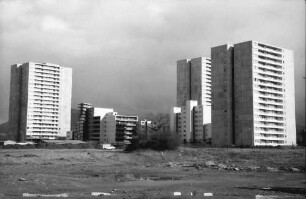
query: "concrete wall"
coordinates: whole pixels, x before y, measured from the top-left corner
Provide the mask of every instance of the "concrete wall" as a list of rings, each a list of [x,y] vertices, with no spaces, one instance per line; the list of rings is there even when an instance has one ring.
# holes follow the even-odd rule
[[[116,143],[116,139],[115,141],[116,135],[116,122],[114,113],[107,113],[103,118],[101,121],[100,141],[102,143],[109,143],[111,144]]]
[[[177,61],[177,102],[176,106],[178,107],[185,106],[187,100],[190,100],[190,74],[190,60],[187,59],[183,60]]]
[[[205,68],[203,68],[203,63],[202,57],[197,58],[191,59],[191,71],[190,82],[190,86],[191,90],[190,91],[191,93],[190,100],[194,100],[198,101],[198,104],[202,104],[202,87],[203,81],[202,76],[203,78],[203,69],[205,70]]]
[[[235,111],[235,144],[237,145],[252,146],[254,143],[254,131],[253,108],[253,74],[252,51],[252,43],[251,41],[245,42],[234,45],[234,93],[235,103],[234,107]]]
[[[13,140],[15,141],[19,141],[19,128],[20,106],[20,97],[21,83],[20,85],[21,79],[21,68],[17,68],[21,65],[20,64],[16,64],[11,66],[11,70],[10,89],[9,110],[9,133],[8,137]]]
[[[234,119],[233,100],[233,59],[233,47],[230,45],[224,45],[220,46],[211,48],[211,58],[212,70],[211,74],[212,78],[212,134],[212,144],[216,146],[229,146],[234,144],[234,129],[233,123]]]
[[[11,68],[10,97],[9,120],[10,130],[11,138],[16,141],[25,141],[26,137],[27,123],[28,95],[29,63],[21,65],[21,64],[12,65]]]

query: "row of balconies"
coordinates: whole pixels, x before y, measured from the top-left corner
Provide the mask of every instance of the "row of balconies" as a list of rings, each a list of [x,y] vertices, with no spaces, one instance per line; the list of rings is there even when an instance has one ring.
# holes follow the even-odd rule
[[[266,91],[270,91],[269,90],[275,92],[281,92],[283,91],[283,87],[278,86],[278,87],[275,86],[273,87],[269,85],[255,84],[254,83],[254,88],[264,89],[262,90]],[[265,90],[266,88],[267,90]]]
[[[58,120],[50,119],[43,119],[45,120],[39,119],[27,119],[27,123],[30,124],[56,124],[56,125],[58,124]]]
[[[54,105],[52,104],[47,104],[37,103],[33,103],[32,107],[30,104],[29,107],[38,108],[55,108],[53,107],[59,108],[59,105],[55,104]]]
[[[48,75],[55,76],[59,77],[60,76],[60,72],[58,71],[52,71],[54,72],[47,70],[35,70],[34,72],[35,74],[44,75]]]
[[[281,107],[277,105],[267,105],[262,103],[258,104],[259,103],[254,103],[254,107],[255,109],[259,109],[269,111],[273,110],[271,111],[283,111],[283,107]]]
[[[261,72],[257,71],[257,73],[254,73],[254,76],[258,76],[257,75],[261,77],[269,79],[269,78],[277,81],[282,81],[283,79],[282,75],[280,78],[280,75],[269,74],[264,72]]]
[[[260,91],[265,92],[271,94],[283,94],[283,91],[277,91],[270,89],[262,88],[254,86],[253,89],[256,91]]]
[[[45,132],[50,131],[57,132],[58,130],[58,128],[47,128],[34,127],[30,129],[33,129],[33,131],[36,130],[40,130],[38,131]]]
[[[32,89],[33,87],[34,91],[45,92],[59,92],[60,91],[59,88],[44,88],[40,86],[32,86],[34,87],[31,86]]]
[[[37,88],[48,89],[59,89],[59,85],[48,85],[40,83],[32,83],[30,84]]]
[[[257,71],[269,74],[274,75],[279,77],[283,75],[283,69],[274,69],[273,67],[266,65],[264,65],[254,64],[254,71]]]
[[[255,57],[253,58],[255,59],[259,58],[257,59],[260,61],[262,61],[268,63],[274,64],[278,64],[281,65],[283,63],[282,60],[270,58],[266,56],[259,55],[258,54],[257,58]]]
[[[56,85],[60,84],[60,81],[54,80],[50,80],[38,78],[35,78],[33,79],[34,83],[40,82],[38,83],[46,83],[50,85],[54,85],[55,84]]]
[[[284,103],[283,99],[271,99],[264,97],[255,97],[253,98],[258,99],[262,101],[269,102],[282,103],[283,104]]]
[[[259,47],[257,48],[258,52],[265,54],[267,54],[274,57],[281,59],[283,58],[283,56],[281,52],[277,51],[278,52],[271,50],[270,50],[266,48],[262,47]]]
[[[263,67],[267,69],[273,70],[281,72],[283,72],[283,66],[281,65],[276,64],[272,64],[257,60],[257,63],[253,63],[255,64],[255,66]]]
[[[55,81],[60,81],[60,78],[50,77],[49,77],[42,75],[35,74],[34,77],[34,79],[42,80],[46,81],[44,80]],[[33,78],[32,76],[31,78]]]
[[[50,109],[36,108],[32,108],[28,110],[31,110],[29,111],[40,112],[57,112],[60,110],[58,109]]]
[[[278,79],[265,76],[261,75],[260,75],[257,73],[255,73],[254,76],[254,78],[266,81],[270,81],[274,83],[274,82],[277,83],[283,83],[283,80],[282,79]]]
[[[282,57],[278,57],[270,54],[268,53],[259,52],[261,51],[259,49],[258,52],[254,52],[254,54],[258,56],[259,58],[267,60],[274,61],[277,63],[282,63]]]
[[[261,49],[274,53],[282,53],[282,49],[272,46],[266,45],[267,44],[258,43],[258,48]]]
[[[55,99],[59,99],[58,95],[59,97],[59,94],[47,94],[49,95],[43,94],[34,94],[33,96],[37,98],[35,99],[42,98],[46,98]]]
[[[38,84],[40,84],[50,86],[59,86],[59,82],[50,81],[44,80],[39,80],[32,78],[33,79],[29,78],[29,83],[31,84],[35,84],[33,85]]]
[[[274,94],[264,91],[254,91],[253,94],[254,98],[255,96],[260,97],[261,97],[273,99],[283,99],[283,93],[276,94],[272,93]]]
[[[272,137],[260,136],[256,136],[253,138],[258,139],[262,140],[261,141],[265,140],[276,141],[280,140],[284,140],[286,138],[276,137]]]
[[[279,135],[284,135],[285,132],[283,131],[278,131],[272,130],[270,129],[266,131],[262,130],[256,130],[255,128],[254,133],[264,134]]]
[[[34,117],[40,117],[38,118],[43,117],[53,116],[57,116],[60,114],[56,113],[52,113],[54,114],[48,113],[35,113],[37,112],[33,113],[34,112],[29,112],[29,114],[33,114]]]
[[[273,111],[268,111],[270,112],[265,111],[267,112],[262,111],[258,111],[254,110],[254,114],[261,116],[265,116],[276,117],[284,117],[283,113],[276,113]]]
[[[261,117],[254,117],[254,121],[259,122],[265,122],[274,123],[277,124],[275,123],[283,124],[284,122],[284,120],[274,119],[268,119]]]
[[[35,68],[37,68],[46,69],[59,71],[60,69],[60,67],[58,66],[49,65],[39,64],[35,64]]]
[[[254,127],[270,128],[273,129],[284,129],[284,126],[270,124],[268,125],[269,124],[264,124],[254,123]]]
[[[278,88],[282,88],[284,87],[282,83],[275,83],[267,81],[259,80],[255,79],[254,84],[260,86],[264,86]]]
[[[277,102],[269,100],[264,100],[256,99],[255,97],[254,102],[255,102],[259,104],[260,106],[264,106],[264,107],[272,105],[273,106],[282,106],[285,104],[282,102]]]

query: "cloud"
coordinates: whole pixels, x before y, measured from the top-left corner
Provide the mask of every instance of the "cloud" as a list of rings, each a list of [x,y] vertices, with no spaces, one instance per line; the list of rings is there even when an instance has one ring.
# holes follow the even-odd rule
[[[300,80],[304,73],[305,56],[305,46],[304,1],[270,0],[271,1],[241,0],[230,1],[226,0],[195,0],[191,1],[175,0],[145,0],[92,0],[88,1],[84,0],[0,0],[0,89],[5,95],[0,95],[0,121],[7,120],[9,84],[9,66],[15,63],[22,63],[28,61],[47,62],[59,64],[73,68],[73,105],[82,102],[91,102],[97,106],[104,107],[113,107],[120,112],[135,114],[147,112],[166,111],[175,104],[176,80],[176,60],[204,56],[210,56],[210,47],[227,43],[234,43],[252,39],[295,50],[296,76],[296,88],[300,91],[296,93],[297,112],[304,112],[304,81]]]
[[[55,18],[55,17],[50,16],[46,16],[42,21],[42,25],[41,23],[42,29],[44,31],[64,31],[68,29],[68,28],[67,24],[60,20]]]

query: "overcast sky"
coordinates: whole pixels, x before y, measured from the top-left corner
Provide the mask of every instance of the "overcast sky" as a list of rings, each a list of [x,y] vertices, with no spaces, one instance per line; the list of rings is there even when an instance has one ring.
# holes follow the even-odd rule
[[[113,108],[121,114],[139,115],[154,112],[168,112],[171,106],[175,106],[176,86],[176,61],[180,59],[193,58],[202,56],[210,57],[210,48],[214,46],[251,40],[259,41],[293,50],[295,57],[295,80],[297,121],[302,125],[304,121],[305,85],[303,78],[305,74],[305,0],[299,0],[162,0],[0,0],[0,123],[8,121],[10,65],[17,63],[24,63],[29,61],[53,63],[73,68],[73,79],[72,106],[76,108],[79,102],[88,102],[98,107]]]

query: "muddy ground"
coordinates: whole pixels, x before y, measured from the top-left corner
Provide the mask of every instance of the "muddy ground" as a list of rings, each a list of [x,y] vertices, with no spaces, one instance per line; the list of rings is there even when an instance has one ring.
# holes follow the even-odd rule
[[[273,195],[279,198],[304,198],[306,185],[305,172],[305,149],[251,149],[181,148],[177,150],[160,152],[148,150],[144,150],[128,153],[121,151],[106,151],[95,149],[29,149],[25,150],[5,149],[0,150],[0,198],[22,198],[23,193],[34,194],[41,194],[36,196],[50,196],[45,198],[53,198],[51,194],[64,194],[70,198],[206,198],[262,198],[267,195]],[[91,196],[92,192],[100,192],[109,193],[111,196]],[[212,197],[204,196],[203,193],[213,193]],[[174,192],[180,192],[182,196],[173,196]]]

